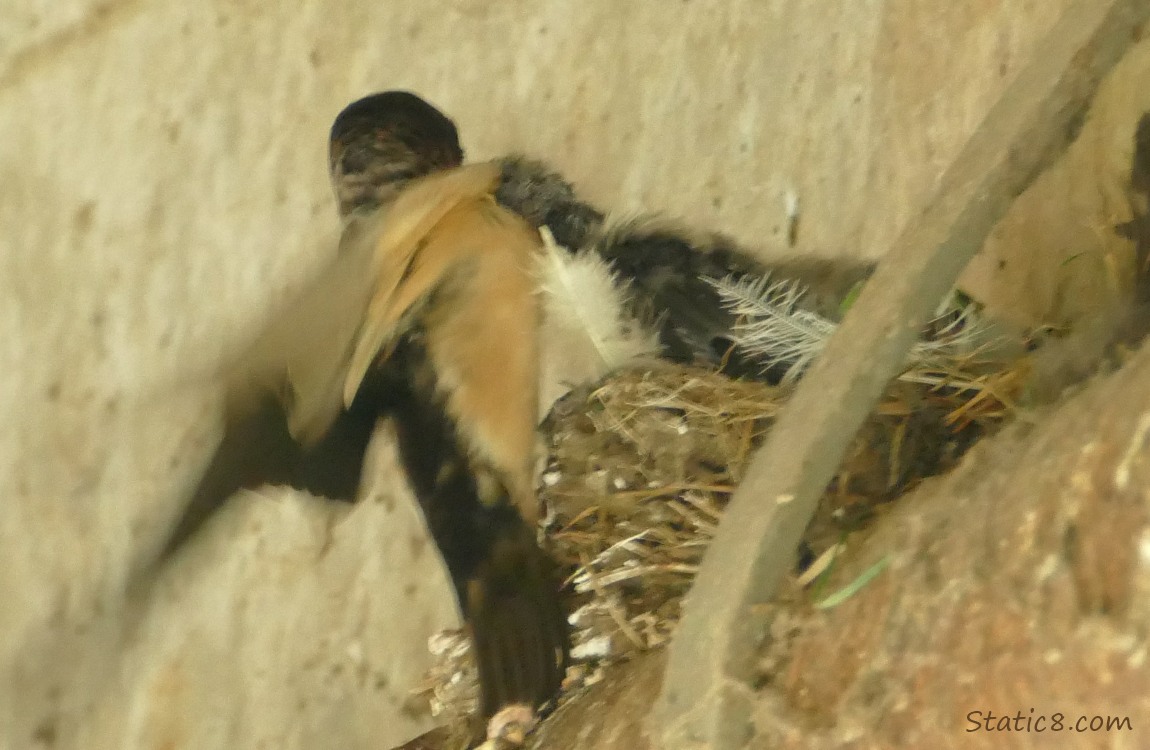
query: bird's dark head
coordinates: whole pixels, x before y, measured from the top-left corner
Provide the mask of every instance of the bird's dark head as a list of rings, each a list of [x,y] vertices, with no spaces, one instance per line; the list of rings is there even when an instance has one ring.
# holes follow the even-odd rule
[[[329,141],[329,171],[342,216],[360,207],[374,207],[386,202],[408,181],[442,169],[452,168],[462,164],[463,154],[454,123],[440,111],[413,93],[402,91],[388,91],[370,95],[348,105],[336,118],[331,129]]]

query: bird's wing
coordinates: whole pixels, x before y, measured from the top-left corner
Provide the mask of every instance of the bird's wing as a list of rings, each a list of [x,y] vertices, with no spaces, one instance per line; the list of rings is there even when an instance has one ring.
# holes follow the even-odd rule
[[[371,293],[370,281],[375,261],[369,238],[379,232],[379,216],[354,216],[345,225],[340,242],[340,252],[297,294],[276,312],[229,374],[227,386],[229,412],[235,419],[263,401],[269,391],[281,401],[290,421],[292,435],[301,442],[309,443],[321,436],[338,412],[343,372],[351,350],[351,345]]]
[[[392,204],[376,212],[351,215],[344,226],[338,253],[316,278],[273,318],[230,374],[228,385],[229,409],[242,413],[270,389],[283,401],[292,436],[307,446],[321,438],[341,410],[350,404],[367,368],[395,334],[395,327],[403,313],[402,300],[418,298],[421,291],[405,278],[416,263],[424,236],[462,201],[489,193],[498,177],[497,165],[479,164],[433,175],[413,183]],[[420,283],[435,283],[420,275]]]
[[[499,176],[499,166],[495,163],[482,163],[437,173],[419,181],[403,191],[386,211],[382,230],[373,244],[376,267],[370,297],[358,328],[342,386],[343,405],[350,405],[368,369],[393,343],[401,318],[442,280],[449,269],[463,257],[462,245],[441,242],[431,247],[429,234],[445,217],[463,204],[486,199],[494,189]]]
[[[430,311],[425,325],[427,349],[448,410],[473,456],[501,475],[514,503],[529,522],[537,518],[532,477],[539,373],[539,300],[536,291],[537,266],[543,243],[538,233],[518,217],[497,206],[490,196],[448,214],[429,236],[424,252],[429,273],[452,262],[459,273],[446,290],[449,297]]]

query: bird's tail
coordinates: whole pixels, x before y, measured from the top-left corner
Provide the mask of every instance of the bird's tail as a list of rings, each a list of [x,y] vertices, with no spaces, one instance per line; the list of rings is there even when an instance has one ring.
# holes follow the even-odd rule
[[[510,505],[487,511],[487,550],[469,578],[460,585],[461,603],[472,634],[481,691],[481,714],[487,718],[505,706],[522,703],[534,708],[554,696],[561,685],[567,661],[568,638],[564,614],[560,604],[551,561],[536,544],[534,532]]]

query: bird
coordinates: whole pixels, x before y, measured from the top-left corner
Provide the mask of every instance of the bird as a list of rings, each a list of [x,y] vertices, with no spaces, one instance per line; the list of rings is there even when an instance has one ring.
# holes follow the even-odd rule
[[[380,419],[393,423],[402,465],[447,567],[472,640],[479,674],[481,716],[489,718],[508,705],[538,707],[556,695],[569,659],[569,640],[554,563],[537,543],[539,508],[535,492],[535,429],[548,404],[565,389],[645,357],[709,364],[741,376],[777,379],[785,363],[763,363],[737,351],[739,314],[719,283],[784,278],[808,291],[802,304],[827,312],[873,270],[866,264],[847,265],[801,259],[765,264],[722,235],[692,232],[660,218],[615,220],[579,196],[573,184],[545,162],[514,154],[486,162],[466,163],[457,128],[448,116],[413,92],[395,90],[370,94],[347,105],[334,119],[328,140],[328,168],[343,232],[336,255],[263,329],[225,375],[225,433],[163,546],[158,564],[173,557],[227,498],[240,489],[280,483],[329,498],[352,501],[358,493],[366,449]]]
[[[568,660],[569,638],[554,565],[535,538],[539,514],[534,485],[540,307],[532,267],[544,247],[538,230],[494,200],[502,168],[496,163],[463,164],[454,125],[412,94],[393,92],[353,102],[334,119],[329,140],[329,169],[343,227],[339,249],[329,264],[265,326],[225,375],[225,433],[159,556],[173,557],[229,495],[242,488],[278,482],[336,499],[354,499],[361,477],[364,452],[379,419],[393,423],[401,463],[450,574],[473,645],[480,683],[480,713],[487,718],[509,704],[537,707],[556,695]]]
[[[501,157],[502,175],[496,197],[500,204],[525,218],[532,226],[545,227],[569,256],[562,265],[598,260],[598,273],[614,287],[616,295],[576,294],[571,301],[581,300],[584,308],[619,308],[619,324],[612,338],[644,339],[648,334],[656,339],[655,356],[664,360],[719,369],[730,376],[778,382],[797,364],[788,356],[777,358],[748,344],[761,337],[754,325],[746,326],[739,309],[749,303],[768,302],[782,290],[790,291],[791,308],[780,312],[789,318],[793,312],[812,315],[828,323],[827,332],[844,312],[843,305],[875,271],[875,262],[867,259],[786,254],[767,259],[720,232],[697,231],[655,212],[617,218],[581,199],[574,185],[547,162],[520,154]],[[637,347],[620,347],[630,355],[610,363],[600,374],[638,357]],[[634,333],[635,326],[647,333]]]

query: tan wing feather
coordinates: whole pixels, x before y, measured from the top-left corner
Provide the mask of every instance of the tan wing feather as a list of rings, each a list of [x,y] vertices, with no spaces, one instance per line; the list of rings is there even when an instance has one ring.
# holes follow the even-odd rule
[[[339,252],[305,289],[275,316],[230,374],[228,385],[229,407],[233,412],[249,408],[262,392],[273,391],[283,399],[292,436],[305,445],[312,444],[325,433],[340,410],[350,404],[367,368],[387,342],[402,311],[392,312],[397,290],[416,258],[422,237],[462,200],[489,193],[498,177],[498,164],[475,165],[433,175],[416,182],[387,207],[371,214],[353,214],[344,225]]]
[[[467,440],[474,455],[501,473],[522,516],[532,523],[537,517],[533,478],[539,358],[538,339],[540,309],[536,288],[536,266],[542,246],[540,235],[520,219],[498,207],[489,196],[474,205],[464,204],[446,216],[429,236],[424,252],[433,257],[452,255],[456,263],[465,264],[459,285],[453,284],[450,305],[435,306],[433,323],[426,326],[428,347],[448,409]]]
[[[451,263],[451,254],[441,252],[425,258],[427,233],[460,203],[491,194],[501,171],[498,163],[487,162],[438,173],[416,183],[404,191],[388,209],[376,247],[379,264],[374,291],[357,334],[355,346],[348,365],[342,391],[344,406],[350,405],[368,369],[392,342],[396,326],[403,314],[435,284]]]

